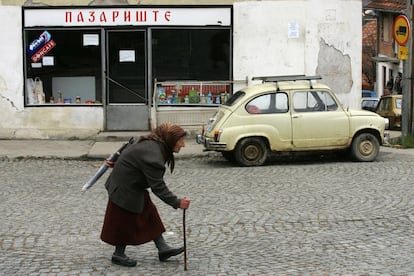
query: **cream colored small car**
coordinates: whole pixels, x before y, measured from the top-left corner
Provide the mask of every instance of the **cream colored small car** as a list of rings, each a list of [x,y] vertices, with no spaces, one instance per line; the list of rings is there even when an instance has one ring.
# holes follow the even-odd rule
[[[196,136],[197,143],[204,145],[205,150],[221,152],[227,160],[234,160],[243,166],[258,166],[264,164],[270,153],[309,151],[328,151],[349,149],[354,161],[372,161],[376,159],[384,139],[385,122],[384,118],[372,112],[361,110],[345,110],[329,87],[315,82],[320,76],[282,76],[278,77],[256,77],[264,83],[244,88],[237,92],[225,103],[220,106],[213,117],[209,119],[202,133]]]
[[[402,95],[387,95],[389,96],[384,96],[380,98],[377,108],[375,112],[381,116],[388,119],[389,121],[389,127],[390,129],[394,129],[401,130],[402,112]]]

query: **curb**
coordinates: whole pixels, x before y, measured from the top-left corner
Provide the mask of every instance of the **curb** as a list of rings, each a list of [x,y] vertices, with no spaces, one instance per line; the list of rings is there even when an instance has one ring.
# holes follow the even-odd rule
[[[39,159],[53,159],[76,160],[104,160],[119,149],[125,142],[125,140],[113,141],[105,141],[101,142],[93,140],[0,140],[0,160],[16,160]],[[181,149],[180,153],[174,155],[176,159],[186,159],[198,157],[215,156],[220,153],[212,152],[207,152],[203,151],[203,146],[195,143],[195,140],[187,139],[185,147]]]

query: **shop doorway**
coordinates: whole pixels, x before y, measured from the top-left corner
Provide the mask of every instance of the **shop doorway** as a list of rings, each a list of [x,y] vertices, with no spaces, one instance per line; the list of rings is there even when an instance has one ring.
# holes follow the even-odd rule
[[[106,82],[107,91],[106,96],[106,130],[111,131],[144,130],[149,130],[149,115],[150,111],[149,106],[150,102],[147,93],[147,85],[146,81],[147,77],[146,63],[147,59],[146,48],[146,30],[108,30],[106,34],[107,40],[107,55],[106,59],[107,63]]]

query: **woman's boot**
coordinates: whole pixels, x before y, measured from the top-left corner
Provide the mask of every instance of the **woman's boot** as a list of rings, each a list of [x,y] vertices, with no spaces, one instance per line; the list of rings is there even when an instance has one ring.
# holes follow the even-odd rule
[[[112,263],[123,266],[132,267],[136,266],[137,262],[136,260],[131,259],[125,255],[125,250],[126,246],[124,245],[120,246],[116,246],[115,249],[115,250],[112,256]]]
[[[165,241],[162,235],[160,235],[156,240],[155,238],[154,242],[158,250],[159,261],[163,262],[167,261],[170,257],[178,255],[184,252],[184,247],[177,248],[173,248],[168,245]]]

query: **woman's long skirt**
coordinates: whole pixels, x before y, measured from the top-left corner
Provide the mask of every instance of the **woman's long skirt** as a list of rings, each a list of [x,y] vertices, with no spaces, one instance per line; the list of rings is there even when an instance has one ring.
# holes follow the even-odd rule
[[[101,236],[102,241],[112,245],[139,245],[153,240],[159,237],[166,230],[162,222],[156,207],[151,200],[147,190],[144,196],[145,200],[143,212],[139,214],[133,213],[122,208],[116,205],[109,200],[107,206]]]

